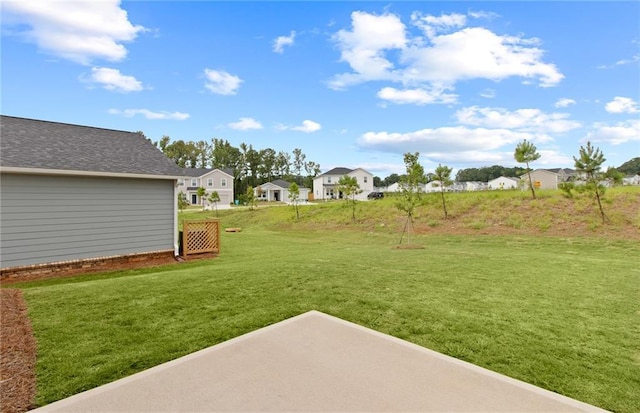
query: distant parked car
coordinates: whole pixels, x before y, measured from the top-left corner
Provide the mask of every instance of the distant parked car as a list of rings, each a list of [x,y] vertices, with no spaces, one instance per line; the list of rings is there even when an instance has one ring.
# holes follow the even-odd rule
[[[382,192],[372,192],[367,195],[368,199],[380,199],[384,198],[384,193]]]

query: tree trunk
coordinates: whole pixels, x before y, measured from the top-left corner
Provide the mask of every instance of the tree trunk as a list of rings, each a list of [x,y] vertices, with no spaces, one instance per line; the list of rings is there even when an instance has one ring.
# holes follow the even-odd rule
[[[442,186],[441,191],[442,201],[444,214],[445,218],[445,221],[448,217],[448,213],[447,212],[445,198],[444,193],[444,189]]]
[[[526,164],[528,172],[529,179],[529,183],[533,198],[534,199],[536,199],[536,197],[532,181],[531,174],[531,173],[528,162]]]

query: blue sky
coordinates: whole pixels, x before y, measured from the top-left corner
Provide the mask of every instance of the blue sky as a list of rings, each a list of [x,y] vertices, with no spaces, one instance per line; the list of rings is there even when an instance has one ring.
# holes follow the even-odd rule
[[[574,167],[572,158],[588,140],[603,150],[609,166],[618,166],[640,153],[640,2],[320,2],[94,1],[78,2],[21,0],[2,2],[2,114],[131,131],[142,131],[155,142],[165,134],[175,140],[227,139],[234,147],[243,142],[256,148],[290,152],[298,147],[325,171],[336,166],[364,168],[381,177],[404,172],[403,152],[420,152],[424,169],[431,172],[440,163],[457,169],[495,165],[514,166],[513,149],[523,138],[534,142],[542,156],[533,167]]]

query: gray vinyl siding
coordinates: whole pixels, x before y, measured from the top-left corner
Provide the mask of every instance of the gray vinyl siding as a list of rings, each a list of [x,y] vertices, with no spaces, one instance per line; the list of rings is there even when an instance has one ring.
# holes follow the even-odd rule
[[[3,173],[0,178],[1,191],[0,202],[0,267],[5,268],[62,261],[167,250],[174,249],[174,181],[170,179],[140,179],[8,174]]]

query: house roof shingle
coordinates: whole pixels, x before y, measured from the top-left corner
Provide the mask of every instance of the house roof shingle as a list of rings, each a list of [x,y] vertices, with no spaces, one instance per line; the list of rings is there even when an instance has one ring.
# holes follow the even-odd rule
[[[330,175],[338,175],[342,176],[347,175],[353,171],[353,170],[348,168],[342,167],[337,167],[328,171],[321,175],[319,176]]]
[[[187,176],[191,177],[196,178],[200,177],[212,171],[217,169],[233,177],[233,171],[229,168],[181,168],[183,176]]]
[[[157,148],[140,133],[122,131],[1,115],[0,120],[0,167],[6,167],[49,170],[84,171],[88,172],[166,176],[181,176],[181,169],[170,160]]]
[[[286,189],[290,187],[291,183],[281,179],[278,179],[271,182],[273,184]]]

